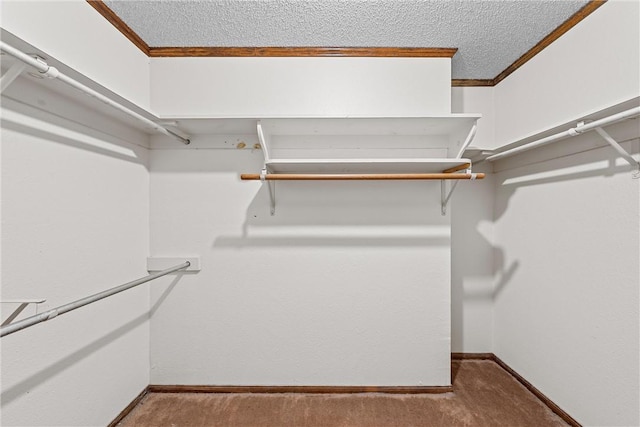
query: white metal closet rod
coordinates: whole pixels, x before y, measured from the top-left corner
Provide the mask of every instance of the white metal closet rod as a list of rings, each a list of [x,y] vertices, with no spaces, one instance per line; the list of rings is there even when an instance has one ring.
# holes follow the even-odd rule
[[[37,69],[39,73],[48,78],[56,78],[73,87],[126,114],[142,122],[156,131],[179,140],[186,145],[190,143],[190,140],[179,135],[163,127],[141,115],[114,101],[94,90],[71,78],[58,70],[54,67],[49,65],[44,61],[29,55],[11,46],[4,42],[0,41],[0,50]]]
[[[179,270],[185,269],[191,265],[188,260],[183,263],[169,268],[156,273],[151,274],[133,281],[75,301],[49,310],[45,312],[29,317],[17,322],[4,326],[0,328],[0,338],[26,328],[45,321],[50,320],[58,316],[92,303],[158,278]]]
[[[574,127],[566,131],[555,134],[530,143],[489,156],[486,160],[493,161],[520,153],[544,145],[554,142],[560,139],[578,135],[591,130],[625,120],[640,115],[640,107],[634,107],[634,108],[588,123]]]

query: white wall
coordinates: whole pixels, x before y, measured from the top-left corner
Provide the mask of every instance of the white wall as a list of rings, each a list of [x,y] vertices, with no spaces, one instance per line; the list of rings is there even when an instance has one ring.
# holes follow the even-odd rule
[[[452,352],[480,353],[493,352],[493,293],[494,273],[493,260],[497,250],[493,243],[493,225],[494,185],[491,165],[483,163],[474,165],[474,171],[487,173],[485,180],[473,182],[459,182],[451,201],[451,251],[452,333]],[[452,91],[452,113],[481,113],[482,117],[478,122],[478,129],[471,147],[492,147],[494,143],[494,87],[454,87]]]
[[[258,182],[240,182],[239,172],[258,172],[264,163],[261,151],[212,149],[226,138],[203,134],[191,147],[151,150],[151,255],[198,254],[202,257],[202,272],[186,276],[178,286],[165,281],[165,286],[152,289],[152,301],[166,301],[151,316],[151,382],[161,384],[314,385],[450,385],[450,216],[440,216],[440,189],[438,183],[277,183],[277,216],[269,216],[268,192]],[[450,58],[159,58],[151,61],[152,105],[157,114],[169,117],[388,116],[448,115],[450,111]],[[248,147],[258,142],[255,135],[245,138]]]
[[[3,0],[0,6],[0,24],[2,28],[44,52],[48,58],[52,57],[65,64],[81,74],[97,82],[140,107],[148,110],[150,103],[149,58],[134,45],[110,23],[84,0],[51,0],[39,1]]]
[[[76,122],[75,111],[82,106],[70,105],[64,99],[40,90],[34,96],[32,84],[20,79],[13,83],[6,94],[41,100],[38,109],[2,96],[2,300],[43,298],[48,300],[38,308],[41,312],[146,275],[146,258],[148,254],[148,150],[139,146],[148,137],[97,116],[86,109],[80,116],[101,132]],[[108,424],[149,382],[148,284],[2,338],[1,420],[2,426],[95,426]],[[2,303],[2,318],[6,318],[14,306]],[[41,110],[45,105],[57,111],[55,116]],[[31,307],[20,318],[36,313]]]
[[[451,87],[451,113],[481,113],[482,117],[478,121],[478,126],[476,134],[471,145],[473,147],[488,149],[495,148],[495,99],[495,87]]]
[[[491,168],[484,165],[475,165],[474,172],[486,172],[485,180],[474,182],[461,182],[457,187],[450,203],[451,221],[451,256],[452,352],[481,353],[493,352],[493,316],[494,272],[493,261],[495,257],[500,255],[494,245],[493,226],[494,180]]]
[[[527,136],[532,135],[638,96],[640,92],[640,1],[612,0],[599,8],[495,87],[495,144],[491,148],[514,142]]]
[[[158,384],[315,385],[449,385],[450,259],[449,216],[440,216],[440,192],[438,183],[402,182],[320,182],[277,183],[276,216],[270,216],[268,194],[259,182],[241,182],[238,173],[259,171],[263,161],[260,150],[183,149],[151,151],[151,255],[198,254],[202,257],[202,271],[193,275],[186,274],[178,285],[172,285],[170,278],[152,289],[152,302],[164,300],[151,319],[151,383]],[[249,146],[256,141],[245,139]]]
[[[497,280],[495,292],[495,353],[557,404],[584,425],[639,425],[640,395],[638,385],[640,358],[639,335],[640,229],[640,181],[632,179],[629,165],[617,158],[611,148],[601,148],[574,155],[505,170],[496,175],[496,208],[495,241],[503,257],[497,260]],[[578,138],[600,138],[597,134],[591,133]],[[634,151],[638,152],[638,141],[636,136]]]
[[[640,281],[639,180],[632,180],[629,165],[620,160],[612,148],[593,149],[603,141],[593,132],[495,163],[495,229],[494,352],[563,409],[584,425],[638,425],[640,392],[638,387],[639,345],[638,285]],[[640,77],[638,23],[640,3],[613,0],[607,3],[495,87],[495,135],[497,144],[505,144],[639,96]],[[609,131],[621,140],[634,139],[628,149],[638,152],[639,121],[634,120],[610,127]]]
[[[409,116],[450,114],[450,58],[320,58],[151,58],[152,109],[161,117],[218,117],[383,116]]]
[[[69,315],[33,329],[33,341],[17,335],[3,340],[3,422],[9,424],[106,423],[147,383],[274,384],[439,384],[449,373],[440,368],[448,357],[448,342],[436,349],[415,336],[448,338],[448,312],[425,309],[450,297],[424,279],[449,280],[448,219],[439,217],[439,190],[419,184],[351,184],[329,189],[332,184],[287,183],[278,187],[278,214],[270,218],[266,192],[256,183],[239,183],[237,172],[259,170],[260,152],[208,150],[157,150],[151,154],[151,254],[156,255],[203,255],[204,271],[158,282],[151,293],[151,378],[146,374],[144,313],[138,305],[146,291],[133,292],[117,318],[108,309],[97,324],[75,330]],[[631,181],[625,168],[613,165],[612,150],[598,149],[550,161],[540,160],[540,150],[500,164],[501,173],[481,183],[461,183],[452,202],[452,350],[472,352],[493,351],[578,420],[593,425],[638,425],[638,390],[638,181]],[[146,154],[139,147],[118,143],[108,149],[93,135],[94,150],[72,142],[77,124],[65,123],[60,135],[42,123],[38,132],[31,131],[32,124],[3,126],[3,260],[3,298],[25,283],[48,284],[53,276],[66,278],[53,294],[66,301],[92,285],[99,289],[143,274],[145,219],[134,216],[146,206]],[[254,73],[258,59],[230,59],[226,74],[211,74],[212,58],[153,60],[150,79],[145,73],[146,58],[84,2],[10,2],[2,2],[2,26],[145,108],[152,85],[152,106],[163,116],[295,115],[344,114],[407,115],[448,113],[448,62],[434,62],[436,79],[405,80],[393,91],[354,103],[354,92],[318,91],[295,109],[296,93],[283,100],[274,96],[281,88],[304,88],[306,81],[251,81],[250,89],[238,90],[243,68]],[[492,149],[639,95],[638,2],[611,0],[494,88],[454,88],[451,103],[454,112],[484,113],[474,145]],[[135,67],[113,69],[112,54],[97,59],[79,34],[97,34]],[[111,405],[97,410],[88,403],[90,383],[112,384],[113,398],[101,399]],[[103,170],[95,185],[58,174],[57,164],[88,174]],[[38,20],[60,15],[75,17],[50,20],[74,31],[42,32]],[[124,361],[117,374],[104,359],[121,360],[133,345],[136,369]],[[131,179],[137,184],[126,187],[132,211],[112,211],[123,200],[118,189]],[[70,421],[66,404],[71,400],[89,409]],[[177,80],[174,73],[186,63],[195,64],[190,78]],[[361,90],[386,78],[384,74],[364,74]],[[86,218],[103,218],[106,212],[113,221],[96,230]],[[62,267],[67,258],[87,264],[77,271]],[[77,396],[61,396],[53,391],[78,386]],[[51,201],[62,183],[72,190]],[[45,242],[37,254],[30,250],[36,238]],[[16,354],[29,354],[29,368]],[[105,211],[82,210],[105,204]],[[95,249],[105,262],[97,267]],[[129,148],[139,159],[126,160]],[[39,332],[60,327],[60,334]],[[134,245],[125,245],[122,229]],[[102,185],[104,195],[90,191]],[[576,141],[591,144],[589,135]],[[35,181],[44,170],[47,180]],[[423,74],[419,65],[410,74]],[[50,226],[60,219],[65,227]],[[96,248],[95,241],[110,242]]]

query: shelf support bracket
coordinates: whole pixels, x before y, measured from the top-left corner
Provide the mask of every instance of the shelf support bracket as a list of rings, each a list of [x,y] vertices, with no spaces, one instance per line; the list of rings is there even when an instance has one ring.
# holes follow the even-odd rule
[[[270,199],[270,211],[271,217],[275,215],[276,196],[275,192],[276,188],[275,187],[275,181],[270,180],[266,180],[267,171],[266,168],[262,168],[260,176],[260,179],[262,183],[267,185]]]
[[[45,302],[47,300],[43,299],[35,300],[30,300],[26,299],[23,300],[0,301],[1,303],[14,304],[19,304],[17,308],[4,320],[0,326],[5,326],[10,324],[29,304],[35,304],[37,309],[37,305]]]
[[[458,159],[462,158],[464,152],[469,146],[473,140],[475,136],[477,129],[477,121],[476,121],[469,132],[465,141],[461,147],[456,157]]]
[[[449,191],[447,192],[446,180],[441,180],[441,216],[445,216],[447,212],[447,205],[450,200],[452,195],[456,188],[459,181],[455,181],[452,185]]]
[[[445,216],[447,212],[447,206],[460,180],[456,180],[452,185],[449,191],[447,193],[447,188],[446,181],[448,180],[441,179],[441,215]],[[470,180],[476,180],[479,174],[472,173],[471,169],[467,169],[464,173],[471,175]],[[480,178],[481,180],[484,174],[480,174]]]
[[[637,160],[630,154],[614,139],[603,129],[600,127],[596,127],[595,129],[598,134],[607,142],[635,169],[632,173],[632,179],[640,179],[640,161]]]
[[[4,73],[0,79],[0,94],[4,92],[7,87],[23,72],[27,65],[22,62],[16,62]]]

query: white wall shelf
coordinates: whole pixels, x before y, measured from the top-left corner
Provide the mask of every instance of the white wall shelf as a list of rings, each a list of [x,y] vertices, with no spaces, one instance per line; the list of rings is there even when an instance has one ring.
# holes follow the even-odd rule
[[[476,121],[482,116],[473,114],[461,114],[439,117],[351,118],[306,118],[262,119],[257,122],[258,137],[264,153],[266,170],[271,173],[437,173],[470,162],[461,158],[463,147],[468,146],[475,131]]]
[[[476,122],[482,116],[477,114],[453,114],[445,116],[426,117],[286,118],[262,119],[257,121],[257,131],[265,162],[260,175],[243,174],[241,179],[258,179],[269,181],[268,185],[271,203],[271,214],[275,214],[275,183],[270,181],[281,179],[315,180],[324,179],[353,179],[355,175],[360,175],[359,179],[466,179],[482,179],[484,175],[471,173],[471,160],[461,157],[475,136]],[[444,212],[454,186],[448,194],[443,186],[442,208]],[[455,172],[466,172],[460,175]]]
[[[267,170],[271,173],[302,173],[335,174],[351,173],[358,174],[366,173],[385,174],[431,173],[441,173],[446,170],[470,163],[469,159],[459,159],[437,158],[433,159],[411,158],[394,158],[384,159],[373,158],[369,159],[274,159],[266,163]]]
[[[262,144],[267,147],[266,154],[267,159],[290,158],[298,152],[300,158],[319,157],[331,158],[342,157],[352,158],[363,157],[375,158],[414,157],[455,157],[475,123],[482,116],[471,114],[457,114],[448,116],[430,117],[303,118],[260,119],[258,123],[258,133]],[[401,156],[388,154],[399,152],[396,150],[408,150]],[[315,153],[332,153],[323,156]]]

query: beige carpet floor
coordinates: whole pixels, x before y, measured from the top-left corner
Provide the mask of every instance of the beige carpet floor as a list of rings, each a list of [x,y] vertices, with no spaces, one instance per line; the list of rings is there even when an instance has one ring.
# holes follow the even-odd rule
[[[562,426],[568,425],[495,362],[488,360],[464,360],[452,362],[454,392],[442,394],[399,395],[374,393],[352,394],[252,394],[247,393],[229,394],[203,393],[149,393],[118,426],[123,427],[189,427],[193,426],[258,427],[317,427],[340,426],[348,427],[471,426],[529,426],[533,427]]]

